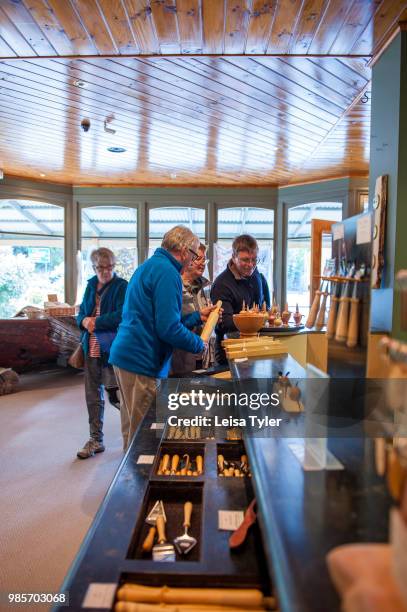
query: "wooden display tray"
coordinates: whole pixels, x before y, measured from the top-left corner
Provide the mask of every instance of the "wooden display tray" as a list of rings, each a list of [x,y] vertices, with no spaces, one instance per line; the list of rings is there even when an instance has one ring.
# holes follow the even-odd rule
[[[214,439],[191,441],[167,441],[163,430],[161,440],[150,427],[155,417],[154,406],[145,417],[120,468],[62,589],[70,594],[70,610],[80,611],[89,586],[95,583],[110,583],[119,586],[127,582],[151,585],[245,588],[259,588],[268,596],[271,590],[270,581],[259,528],[257,523],[250,528],[246,541],[239,549],[231,551],[229,547],[230,531],[218,530],[218,510],[245,511],[254,497],[252,478],[218,478],[217,463],[218,447],[229,457],[238,457],[244,453],[244,442]],[[157,499],[163,501],[167,517],[166,534],[169,541],[182,534],[183,508],[186,501],[193,502],[191,533],[199,542],[188,555],[181,558],[177,553],[175,562],[155,562],[149,553],[144,554],[141,547],[150,526],[144,520]],[[200,476],[160,476],[156,474],[159,458],[165,452],[183,454],[189,450],[204,456],[204,473]],[[138,463],[139,455],[154,455],[154,462],[149,464]],[[62,605],[55,608],[64,612]]]

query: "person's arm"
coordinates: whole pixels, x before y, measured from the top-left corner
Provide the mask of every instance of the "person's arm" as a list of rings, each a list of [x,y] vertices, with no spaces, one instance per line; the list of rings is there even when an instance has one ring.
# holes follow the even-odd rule
[[[163,273],[154,281],[152,293],[155,315],[155,323],[157,334],[162,341],[174,347],[194,354],[202,352],[205,345],[199,336],[188,330],[181,320],[181,276],[171,275]],[[199,317],[199,313],[191,313]]]
[[[194,311],[196,312],[186,314],[186,315],[182,316],[181,321],[183,325],[189,329],[193,329],[193,328],[202,324],[202,321],[200,316],[199,311]]]
[[[88,283],[79,310],[79,312],[76,318],[77,323],[78,327],[82,330],[85,330],[86,328],[83,324],[84,319],[89,317],[90,316],[86,314],[85,305],[85,304],[88,298],[90,291],[90,287]]]
[[[211,300],[213,304],[216,304],[218,300],[222,300],[222,317],[218,324],[216,329],[221,333],[225,333],[235,331],[237,329],[233,321],[233,314],[235,314],[233,304],[233,297],[231,291],[226,287],[215,282],[211,291]]]
[[[115,331],[121,322],[123,305],[124,303],[127,286],[127,282],[121,282],[117,290],[114,301],[114,310],[110,312],[98,316],[95,320],[95,329],[98,331]]]
[[[271,306],[270,297],[270,293],[267,281],[264,275],[262,273],[260,274],[261,278],[264,300],[266,304],[268,310]]]

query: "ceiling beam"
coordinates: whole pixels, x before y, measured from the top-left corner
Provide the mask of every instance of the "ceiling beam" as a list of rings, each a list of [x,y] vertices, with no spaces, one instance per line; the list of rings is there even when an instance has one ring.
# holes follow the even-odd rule
[[[89,225],[91,228],[95,233],[98,238],[102,237],[102,233],[100,229],[97,226],[89,217],[87,213],[83,210],[82,211],[82,215],[85,220]]]
[[[311,219],[312,215],[312,214],[318,203],[315,203],[310,205],[310,207],[305,213],[300,223],[296,228],[293,234],[292,238],[297,237],[300,232],[309,221]]]
[[[19,202],[14,200],[8,200],[8,203],[26,219],[35,225],[43,232],[50,235],[54,235],[54,233],[46,224],[39,220],[29,211],[23,208]]]

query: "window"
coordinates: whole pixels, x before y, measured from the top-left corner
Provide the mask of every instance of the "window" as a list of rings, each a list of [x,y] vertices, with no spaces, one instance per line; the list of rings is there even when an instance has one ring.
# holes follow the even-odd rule
[[[218,210],[218,241],[214,246],[214,279],[225,269],[232,253],[232,244],[235,237],[242,234],[250,234],[257,239],[259,247],[259,254],[260,262],[258,266],[259,271],[266,277],[271,293],[273,289],[273,255],[274,221],[274,211],[269,209],[250,207],[238,207],[234,208],[223,208]]]
[[[91,252],[100,247],[106,247],[112,250],[116,256],[117,262],[115,271],[120,276],[129,280],[138,264],[137,241],[137,209],[128,207],[113,206],[104,206],[82,207],[81,212],[81,234],[82,256],[82,277],[78,284],[77,302],[80,302],[85,288],[87,279],[94,275],[90,257]]]
[[[200,238],[202,242],[205,242],[205,210],[200,208],[196,208],[185,206],[183,207],[169,207],[151,208],[149,212],[149,243],[148,256],[151,256],[154,252],[161,244],[164,234],[176,225],[183,225],[188,227]]]
[[[42,307],[49,293],[57,294],[60,301],[64,301],[64,211],[62,207],[43,202],[10,199],[0,201],[0,256],[1,260],[0,279],[0,317],[5,318],[12,317],[25,306],[32,305]]]
[[[311,219],[318,219],[334,221],[342,221],[342,203],[329,202],[306,204],[289,208],[288,212],[287,245],[286,299],[290,311],[295,310],[297,302],[301,312],[306,315],[309,311],[310,293],[311,239]],[[331,257],[331,244],[332,238],[330,234],[323,234],[321,262],[323,267],[326,260]]]

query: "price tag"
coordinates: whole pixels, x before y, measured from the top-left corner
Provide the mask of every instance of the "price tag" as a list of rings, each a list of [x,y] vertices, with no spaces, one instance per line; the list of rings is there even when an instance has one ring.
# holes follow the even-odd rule
[[[356,243],[359,244],[369,243],[372,237],[371,232],[371,217],[370,213],[366,215],[364,215],[357,220],[357,226]]]
[[[344,225],[341,223],[337,223],[332,226],[332,230],[333,238],[334,242],[336,240],[343,239],[344,237]]]
[[[110,609],[112,608],[115,592],[118,585],[115,583],[91,583],[89,585],[82,604],[82,608],[101,608]]]
[[[155,455],[139,455],[138,459],[137,460],[137,464],[142,464],[149,465],[153,464],[155,459]]]
[[[218,510],[218,529],[223,530],[230,531],[234,531],[240,526],[243,521],[244,517],[244,511],[236,511]]]
[[[164,423],[152,423],[150,427],[151,430],[163,430],[165,426],[165,424]]]

